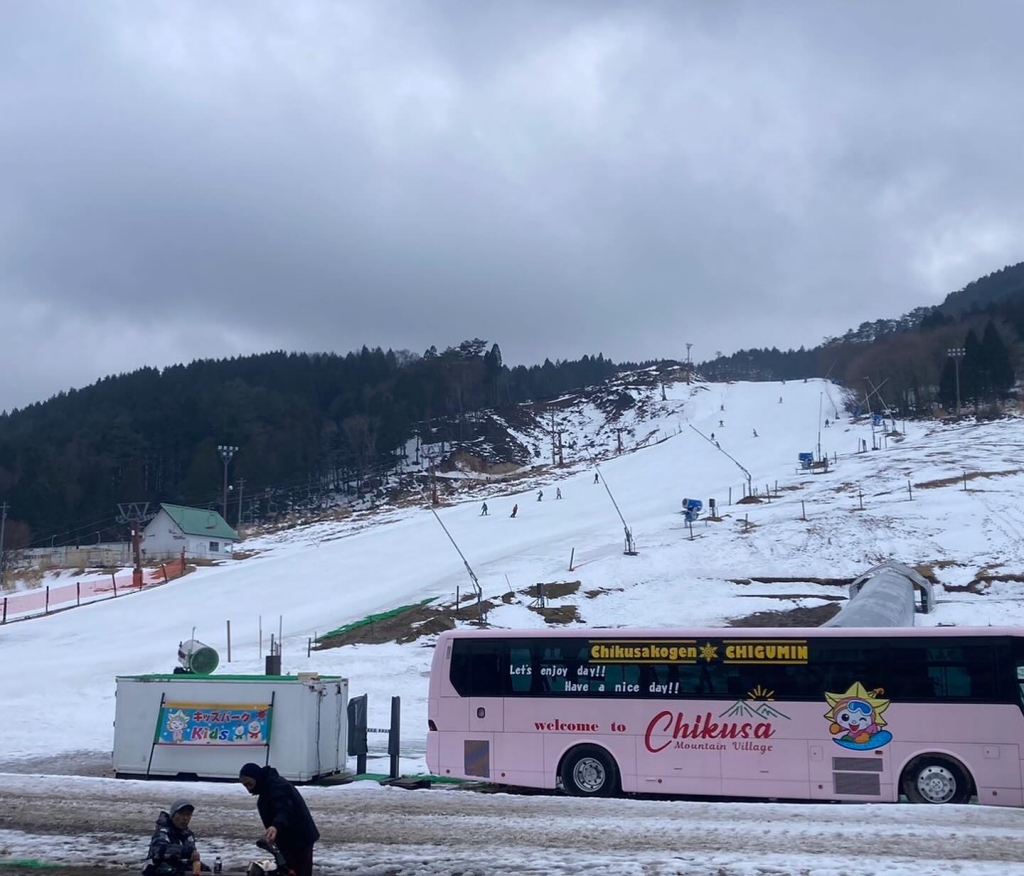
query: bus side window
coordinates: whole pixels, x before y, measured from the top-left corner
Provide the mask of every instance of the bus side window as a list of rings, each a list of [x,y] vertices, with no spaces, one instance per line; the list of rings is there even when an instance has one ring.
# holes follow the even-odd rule
[[[972,691],[972,678],[968,671],[963,666],[933,666],[928,669],[934,688],[934,693],[940,698],[970,698],[975,695]]]
[[[515,694],[525,694],[530,692],[534,676],[533,671],[531,650],[527,647],[512,646],[509,651],[510,659],[509,674],[511,686],[511,692]]]
[[[987,645],[955,645],[943,647],[932,647],[927,650],[928,672],[932,679],[936,696],[941,699],[954,699],[993,700],[999,697],[998,673],[996,669],[997,655],[996,650]]]
[[[698,667],[698,677],[697,684],[693,692],[700,695],[709,695],[722,690],[724,687],[724,681],[721,675],[721,664],[703,664]]]
[[[571,681],[575,687],[581,684],[580,670],[581,664],[586,663],[586,643],[579,640],[553,640],[544,642],[541,648],[541,657],[537,669],[541,683],[540,690],[544,692],[567,693],[567,681]]]
[[[636,695],[642,691],[641,667],[635,664],[620,664],[603,667],[603,674],[590,679],[590,691],[614,694],[629,694]]]
[[[660,664],[643,664],[637,668],[640,670],[640,683],[644,694],[655,696],[666,696],[670,690],[667,686],[669,679],[670,666]]]
[[[501,654],[495,650],[487,650],[473,655],[470,664],[470,696],[503,696],[504,688],[501,669]]]
[[[502,646],[481,641],[457,640],[454,644],[450,667],[450,680],[456,691],[462,696],[502,696],[506,690],[502,671],[503,657]]]

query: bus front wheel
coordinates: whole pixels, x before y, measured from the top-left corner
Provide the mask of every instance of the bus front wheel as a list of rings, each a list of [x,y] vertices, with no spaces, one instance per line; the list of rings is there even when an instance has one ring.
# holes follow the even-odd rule
[[[614,795],[618,788],[618,775],[615,762],[606,751],[596,746],[583,745],[571,750],[564,758],[560,775],[563,788],[569,795],[591,797],[605,797]]]
[[[940,804],[954,803],[959,804],[968,802],[971,795],[971,781],[964,767],[954,759],[938,756],[924,756],[910,763],[903,774],[903,792],[912,803]]]

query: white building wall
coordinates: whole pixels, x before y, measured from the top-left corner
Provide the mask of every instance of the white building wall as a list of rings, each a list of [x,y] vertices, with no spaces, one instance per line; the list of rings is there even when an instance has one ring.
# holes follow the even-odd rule
[[[162,508],[155,518],[144,528],[141,546],[144,560],[178,559],[184,546],[187,558],[204,558],[213,559],[232,556],[234,542],[213,537],[185,535],[177,524]]]
[[[142,541],[140,546],[145,560],[169,558],[180,556],[181,548],[185,547],[188,556],[188,537],[183,534],[178,526],[165,510],[161,509],[157,515],[144,529]]]

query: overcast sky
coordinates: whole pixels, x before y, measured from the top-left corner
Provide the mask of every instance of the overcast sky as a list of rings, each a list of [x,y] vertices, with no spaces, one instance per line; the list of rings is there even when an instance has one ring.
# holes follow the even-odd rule
[[[1024,258],[1024,2],[863,2],[621,2],[540,0],[189,2],[3,0],[0,4],[0,411],[132,368],[279,349],[347,352],[364,344],[420,352],[477,336],[499,344],[508,364],[602,352],[617,360],[684,356],[688,340],[696,360],[748,346],[811,346],[858,323],[934,303],[977,276]]]

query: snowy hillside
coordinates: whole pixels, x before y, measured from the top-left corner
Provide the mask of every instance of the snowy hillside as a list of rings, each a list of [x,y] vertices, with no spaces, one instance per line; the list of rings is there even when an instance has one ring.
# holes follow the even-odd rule
[[[873,437],[870,422],[834,421],[836,387],[811,381],[785,384],[671,384],[662,402],[660,385],[613,420],[588,401],[559,413],[564,448],[576,446],[564,469],[538,469],[513,482],[479,484],[437,511],[479,578],[496,627],[543,626],[546,619],[529,607],[536,582],[568,584],[550,604],[587,625],[715,625],[761,613],[818,608],[844,596],[844,588],[819,579],[851,578],[887,557],[930,566],[940,584],[938,610],[920,623],[1015,624],[1023,621],[1024,514],[1016,499],[1024,482],[1019,466],[1024,425],[1020,420],[948,426],[907,422],[905,436],[888,435],[877,452],[855,452]],[[370,692],[370,725],[386,723],[389,696],[403,696],[404,769],[423,770],[430,638],[306,652],[307,638],[380,611],[432,597],[447,605],[471,586],[462,561],[425,505],[312,526],[246,542],[251,558],[196,572],[152,591],[0,628],[0,701],[4,703],[5,743],[0,769],[99,772],[110,765],[115,675],[171,670],[178,642],[194,633],[225,654],[225,622],[232,621],[233,672],[259,672],[258,631],[261,617],[266,641],[282,617],[285,670],[341,673],[350,678],[352,693]],[[585,448],[617,442],[622,428],[624,452],[600,463],[601,472],[635,538],[638,556],[623,555],[623,526],[604,486],[594,476]],[[692,541],[680,513],[682,498],[717,499],[722,520],[695,524]],[[798,453],[816,450],[820,426],[822,451],[840,456],[836,468],[818,476],[796,470]],[[759,493],[780,489],[769,501],[738,505],[746,478],[746,469]],[[541,437],[523,434],[524,446]],[[485,498],[491,515],[479,516]]]

